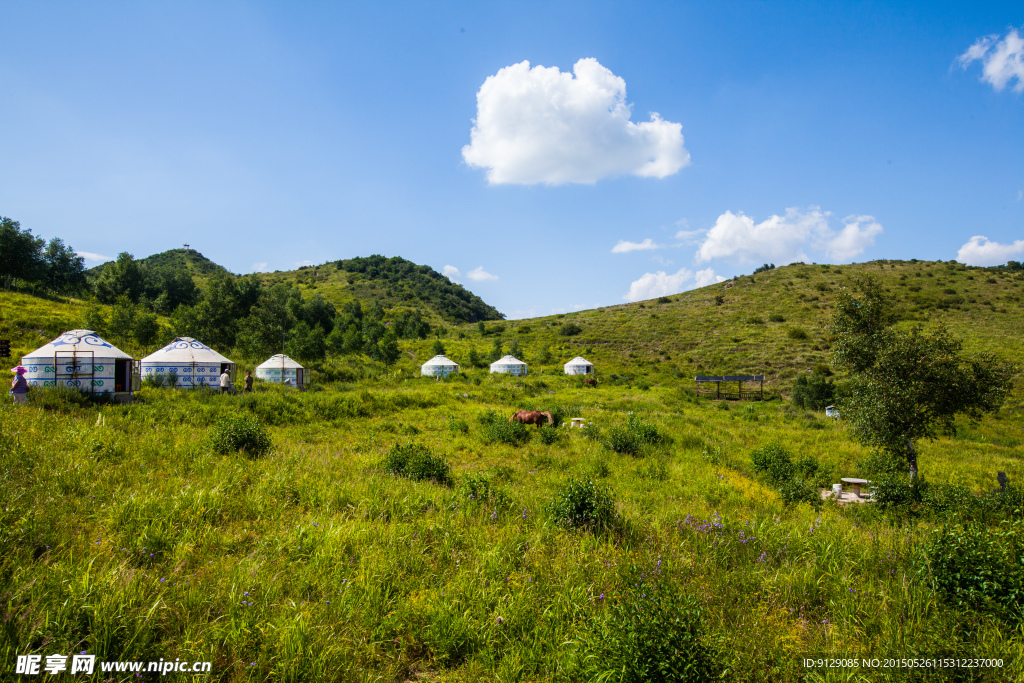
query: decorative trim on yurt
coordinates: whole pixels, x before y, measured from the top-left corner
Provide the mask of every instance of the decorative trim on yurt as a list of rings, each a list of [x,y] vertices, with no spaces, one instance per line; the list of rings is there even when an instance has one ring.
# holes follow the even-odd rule
[[[594,366],[592,363],[581,357],[577,356],[564,365],[564,374],[569,375],[581,375],[592,374],[594,371]]]
[[[499,373],[510,374],[519,376],[523,376],[527,375],[527,364],[510,355],[507,355],[502,358],[490,364],[490,373]]]
[[[164,347],[141,360],[141,369],[144,377],[154,377],[163,376],[165,386],[172,384],[179,388],[191,388],[207,386],[213,388],[218,388],[220,376],[226,369],[234,381],[236,366],[231,360],[191,337],[178,337]]]
[[[421,376],[428,376],[445,377],[451,374],[459,373],[459,365],[443,355],[437,355],[421,365]]]
[[[286,355],[282,354],[276,354],[256,368],[256,378],[264,381],[283,384],[305,390],[310,385],[310,375],[308,370]]]
[[[100,337],[95,331],[78,329],[65,332],[49,343],[21,358],[21,364],[27,368],[25,378],[31,387],[72,387],[88,394],[113,394],[116,399],[128,400],[139,387],[141,379],[138,361]]]

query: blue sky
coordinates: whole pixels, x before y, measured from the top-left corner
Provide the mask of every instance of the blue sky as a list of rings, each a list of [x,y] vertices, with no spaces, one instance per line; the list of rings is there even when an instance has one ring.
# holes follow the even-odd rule
[[[59,236],[85,254],[112,257],[125,250],[139,257],[188,244],[239,274],[383,252],[442,270],[511,317],[541,315],[678,292],[775,261],[851,262],[883,258],[956,259],[982,266],[1024,257],[1024,5],[1017,3],[534,3],[96,3],[0,2],[0,211],[43,237]]]

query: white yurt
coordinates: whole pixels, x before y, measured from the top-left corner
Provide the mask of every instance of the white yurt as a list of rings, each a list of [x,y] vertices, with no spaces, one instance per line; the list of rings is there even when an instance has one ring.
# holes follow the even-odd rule
[[[87,394],[112,394],[115,399],[125,401],[131,400],[134,391],[139,388],[141,380],[138,364],[133,358],[100,337],[93,330],[69,330],[51,342],[23,357],[20,364],[27,369],[25,377],[29,385],[35,387],[52,387],[56,386],[73,387]]]
[[[421,376],[428,376],[445,377],[451,374],[459,373],[459,365],[443,355],[437,355],[421,365]]]
[[[507,355],[502,358],[490,364],[490,373],[502,373],[523,376],[527,375],[527,364],[510,355]]]
[[[175,387],[186,389],[207,386],[215,388],[219,385],[219,377],[226,369],[234,381],[236,366],[232,361],[198,341],[190,337],[178,337],[164,347],[142,359],[141,370],[143,377],[163,376],[165,385],[169,385],[173,374]]]
[[[581,357],[577,356],[564,365],[564,373],[567,375],[585,375],[594,373],[594,367],[592,363]]]
[[[256,378],[265,381],[282,384],[304,390],[308,388],[310,383],[309,371],[286,355],[282,354],[276,354],[256,368]]]

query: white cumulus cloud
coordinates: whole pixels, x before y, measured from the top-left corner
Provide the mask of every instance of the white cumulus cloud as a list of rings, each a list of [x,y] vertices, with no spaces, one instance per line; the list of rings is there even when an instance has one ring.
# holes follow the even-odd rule
[[[643,241],[638,243],[621,240],[611,249],[612,253],[627,253],[640,250],[654,250],[662,248],[662,245],[655,244],[650,238],[645,238]]]
[[[973,61],[980,61],[982,65],[982,81],[987,82],[997,91],[1001,91],[1009,84],[1016,80],[1013,90],[1017,92],[1024,92],[1024,38],[1014,27],[1000,40],[998,35],[986,36],[977,40],[958,59],[961,66],[966,69]]]
[[[629,291],[622,298],[632,302],[674,294],[687,290],[702,287],[724,281],[723,277],[716,275],[711,267],[694,273],[684,267],[675,273],[669,274],[664,271],[659,271],[652,273],[646,273],[631,283]]]
[[[626,82],[593,58],[584,58],[574,64],[573,73],[562,72],[556,67],[531,66],[527,61],[505,67],[486,79],[477,94],[477,113],[471,133],[471,143],[462,148],[463,159],[470,167],[487,169],[487,181],[492,184],[535,184],[594,183],[603,178],[627,174],[643,177],[665,178],[689,163],[689,154],[685,148],[680,124],[663,120],[658,113],[650,113],[650,121],[631,122],[631,105],[626,103]]]
[[[476,268],[467,272],[465,276],[476,282],[497,280],[498,277],[485,271],[482,266]]]
[[[1016,240],[1011,244],[1007,244],[991,241],[985,236],[975,235],[960,248],[957,255],[957,260],[965,264],[973,266],[991,266],[1003,264],[1017,256],[1024,256],[1024,240]]]
[[[813,206],[804,211],[797,208],[788,208],[783,215],[774,215],[759,223],[741,212],[736,214],[728,210],[718,218],[697,251],[697,262],[706,262],[716,258],[734,258],[742,262],[770,261],[781,265],[793,262],[810,260],[807,254],[808,248],[839,261],[848,260],[861,254],[884,229],[872,216],[851,216],[843,220],[843,228],[837,232],[829,225],[830,213]]]
[[[103,263],[115,260],[115,258],[91,252],[83,251],[76,251],[76,254],[84,259],[85,261],[93,263]]]
[[[252,264],[253,272],[268,272],[268,262],[259,262]]]
[[[445,265],[442,270],[442,274],[449,278],[453,282],[457,282],[456,278],[459,278],[461,275],[459,269],[451,265]]]

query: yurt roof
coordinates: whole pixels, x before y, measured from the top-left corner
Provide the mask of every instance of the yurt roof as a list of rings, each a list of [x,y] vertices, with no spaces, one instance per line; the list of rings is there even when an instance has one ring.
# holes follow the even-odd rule
[[[166,346],[142,359],[142,363],[160,363],[164,364],[173,363],[233,363],[229,359],[191,337],[178,337]]]
[[[280,354],[275,354],[262,364],[258,366],[258,368],[271,369],[276,368],[301,369],[304,367],[286,355]]]
[[[456,366],[459,365],[443,355],[437,355],[426,362],[420,367]]]
[[[507,355],[491,364],[492,367],[496,366],[505,365],[526,365],[525,362],[521,361],[510,355]]]
[[[591,362],[581,357],[577,356],[565,364],[566,366],[579,365],[594,365]]]
[[[52,358],[59,352],[63,353],[70,352],[81,353],[92,352],[96,358],[118,358],[131,359],[132,357],[98,336],[96,331],[77,329],[65,332],[55,339],[47,344],[26,355],[25,358],[47,357]]]

